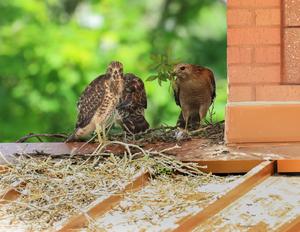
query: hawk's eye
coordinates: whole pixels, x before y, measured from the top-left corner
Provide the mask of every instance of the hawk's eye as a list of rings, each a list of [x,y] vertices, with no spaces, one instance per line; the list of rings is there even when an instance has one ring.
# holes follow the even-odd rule
[[[185,67],[183,66],[179,68],[181,69],[179,70],[185,70]]]

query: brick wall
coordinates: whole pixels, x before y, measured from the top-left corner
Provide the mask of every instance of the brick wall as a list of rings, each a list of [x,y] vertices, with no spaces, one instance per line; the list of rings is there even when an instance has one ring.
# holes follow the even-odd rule
[[[227,53],[228,65],[229,93],[229,102],[235,102],[245,101],[268,100],[263,93],[265,87],[277,86],[282,82],[281,75],[281,7],[280,0],[228,0],[227,20],[228,26],[228,49]]]
[[[300,84],[300,0],[285,0],[284,3],[284,9],[283,7],[285,17],[283,19],[283,30],[284,40],[283,53],[285,62],[284,63],[283,82],[286,84]]]
[[[228,89],[228,102],[226,110],[225,140],[229,143],[260,142],[300,142],[300,122],[298,118],[300,113],[300,0],[228,0],[227,21],[228,26],[227,39]]]

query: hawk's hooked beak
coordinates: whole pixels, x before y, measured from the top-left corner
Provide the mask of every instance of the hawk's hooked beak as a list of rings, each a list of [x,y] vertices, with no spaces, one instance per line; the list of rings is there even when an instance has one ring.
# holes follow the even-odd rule
[[[170,73],[171,77],[176,77],[176,74],[178,74],[174,71],[173,71]]]

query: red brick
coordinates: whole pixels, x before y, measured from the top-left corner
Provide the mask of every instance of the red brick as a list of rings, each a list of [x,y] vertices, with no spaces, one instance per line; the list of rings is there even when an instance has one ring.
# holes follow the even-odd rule
[[[227,23],[229,26],[244,25],[254,25],[254,15],[252,11],[247,9],[228,9],[227,14]]]
[[[300,26],[300,1],[298,0],[285,0],[285,22],[286,26]]]
[[[228,0],[227,2],[227,6],[230,7],[251,7],[255,8],[270,7],[279,7],[280,5],[280,0]]]
[[[281,14],[280,9],[259,9],[255,11],[256,20],[256,25],[280,25],[281,20],[280,18]]]
[[[276,28],[228,28],[227,33],[227,39],[228,45],[265,45],[269,44],[273,45],[276,44],[280,44],[281,39],[280,32],[280,27]]]
[[[300,84],[300,32],[300,28],[286,28],[285,31],[284,60],[285,58],[284,67],[284,79],[286,83],[291,83]]]
[[[278,64],[279,65],[261,66],[239,65],[229,65],[228,68],[228,76],[229,82],[230,84],[247,83],[279,83],[280,81],[280,65]]]
[[[227,63],[230,64],[236,64],[241,63],[239,64],[247,63],[251,63],[252,59],[252,52],[253,48],[235,47],[228,47],[227,50]]]
[[[226,111],[225,138],[227,143],[249,143],[272,142],[300,142],[300,125],[299,121],[300,109],[300,104],[285,102],[279,103],[269,102],[271,103],[263,102],[254,102],[248,103],[231,103],[227,104]]]
[[[265,86],[256,86],[256,100],[259,101],[300,101],[300,86],[298,85],[267,85]]]
[[[259,47],[255,48],[254,59],[255,62],[258,63],[280,63],[281,57],[281,53],[280,46],[274,46],[270,47]]]
[[[253,92],[253,87],[251,86],[230,86],[229,89],[229,98],[228,98],[230,102],[237,102],[246,101],[250,101],[254,100],[253,97],[254,93]]]

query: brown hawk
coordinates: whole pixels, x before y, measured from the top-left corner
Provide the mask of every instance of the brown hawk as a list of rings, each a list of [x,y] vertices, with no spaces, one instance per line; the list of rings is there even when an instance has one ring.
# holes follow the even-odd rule
[[[125,76],[125,85],[124,90],[120,104],[117,108],[118,114],[120,118],[120,123],[124,130],[128,132],[133,134],[146,131],[150,127],[144,116],[144,111],[147,107],[147,99],[143,81],[138,77],[131,73],[127,73]]]
[[[106,75],[98,77],[89,84],[86,88],[81,95],[77,104],[78,114],[77,122],[76,124],[74,133],[67,139],[67,142],[86,136],[90,134],[97,129],[99,139],[101,138],[98,132],[101,131],[105,137],[105,130],[110,119],[114,113],[123,93],[124,88],[123,65],[119,62],[115,61],[110,63],[107,70]]]
[[[179,126],[186,129],[190,126],[194,129],[195,124],[199,126],[202,119],[204,119],[210,106],[213,102],[216,96],[216,88],[214,76],[213,72],[210,69],[196,65],[188,64],[177,64],[174,68],[173,72],[177,77],[173,88],[176,104],[180,106],[182,110],[179,117],[178,122]]]

